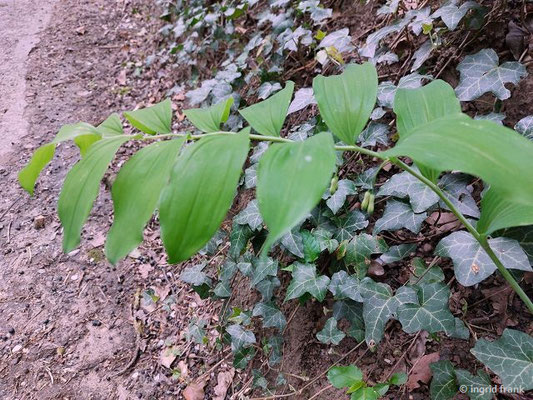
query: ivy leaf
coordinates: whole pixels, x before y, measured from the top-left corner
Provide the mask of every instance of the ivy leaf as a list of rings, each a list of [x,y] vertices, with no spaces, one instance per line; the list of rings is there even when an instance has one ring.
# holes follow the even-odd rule
[[[316,100],[322,117],[332,132],[346,144],[353,145],[366,124],[375,105],[377,90],[377,73],[375,68],[370,62],[360,65],[351,64],[347,66],[344,72],[340,75],[325,77],[321,75],[316,76],[313,81],[313,88]]]
[[[301,233],[299,231],[299,226],[298,228],[293,229],[285,234],[281,239],[281,244],[289,251],[296,256],[300,258],[304,258],[303,247],[303,242]]]
[[[124,117],[136,128],[145,133],[152,135],[158,133],[164,134],[171,133],[171,127],[172,111],[170,98],[166,100],[150,107],[124,113]]]
[[[319,332],[318,332],[316,336],[319,341],[325,344],[331,344],[338,345],[346,335],[341,331],[337,327],[337,322],[335,318],[331,317],[327,321],[323,329]]]
[[[360,293],[360,289],[361,281],[354,275],[350,275],[345,271],[341,270],[333,274],[330,282],[329,289],[334,295],[338,299],[343,299],[348,298],[355,301],[359,302],[363,302],[363,299]]]
[[[368,190],[373,189],[373,185],[374,177],[378,170],[378,167],[372,167],[360,173],[357,177],[354,183],[356,187],[360,187],[362,189],[366,189]]]
[[[506,229],[498,232],[500,234],[497,236],[503,236],[512,239],[516,240],[527,255],[531,265],[533,265],[533,226],[529,225],[531,226],[518,227]]]
[[[373,233],[375,235],[384,230],[388,230],[393,231],[405,228],[414,233],[418,233],[420,231],[422,223],[426,218],[426,213],[415,214],[410,205],[401,201],[393,200],[389,200],[386,205],[384,213],[382,217],[376,221]]]
[[[432,14],[431,18],[436,18],[440,17],[449,30],[452,31],[456,29],[459,23],[469,10],[480,6],[474,1],[467,1],[459,6],[457,6],[459,0],[449,0]]]
[[[441,360],[429,365],[433,373],[433,377],[430,386],[431,400],[449,400],[455,397],[458,389],[455,374],[454,368],[451,362],[447,360]]]
[[[370,58],[374,57],[381,41],[383,39],[389,35],[398,32],[404,28],[410,22],[410,18],[406,17],[392,24],[384,26],[384,27],[371,34],[367,37],[365,45],[359,50],[360,55],[364,57]]]
[[[264,279],[268,276],[276,276],[278,271],[278,262],[270,257],[260,257],[254,259],[252,264],[254,268],[252,274],[251,281],[251,285],[255,286]]]
[[[275,289],[281,285],[280,280],[275,276],[268,276],[268,277],[259,282],[256,286],[256,289],[261,293],[263,302],[267,302],[271,300]]]
[[[75,164],[68,173],[65,179],[58,202],[58,213],[64,230],[63,235],[63,248],[65,252],[69,252],[79,244],[82,227],[92,209],[93,203],[99,193],[100,183],[103,176],[119,147],[131,138],[127,136],[112,137],[114,138],[103,139],[94,144],[89,150],[86,156]]]
[[[257,95],[258,99],[263,99],[263,100],[267,98],[272,94],[280,90],[281,89],[281,85],[277,82],[271,83],[273,82],[265,82],[258,88]]]
[[[412,284],[416,284],[442,282],[445,278],[441,268],[437,266],[432,266],[428,271],[428,267],[423,259],[417,257],[412,260],[412,275],[410,276],[409,283]]]
[[[484,115],[477,115],[473,118],[476,120],[487,120],[492,121],[501,125],[503,125],[503,121],[506,117],[507,116],[503,113],[497,113],[491,112],[491,113]]]
[[[481,370],[478,371],[477,375],[472,375],[469,371],[461,369],[456,369],[455,372],[459,385],[467,389],[463,393],[467,394],[470,400],[489,400],[493,399],[493,393],[490,392],[493,386],[489,375],[485,371]]]
[[[233,351],[235,352],[243,347],[247,347],[255,343],[256,343],[256,338],[252,331],[244,329],[241,325],[234,324],[226,328],[227,333],[231,336],[231,346]]]
[[[284,143],[273,144],[259,161],[257,191],[257,198],[260,211],[269,230],[269,234],[263,246],[263,253],[266,253],[273,244],[288,231],[301,222],[317,204],[328,186],[335,167],[335,154],[332,135],[324,132],[314,136],[302,142]]]
[[[289,286],[288,285],[285,301],[300,297],[301,296],[306,293],[310,294],[318,300],[323,301],[327,292],[328,286],[330,280],[326,275],[317,276],[316,267],[312,264],[304,264],[297,262],[293,264],[294,268],[292,275],[292,280]]]
[[[348,335],[354,338],[359,342],[363,341],[365,338],[365,329],[363,315],[363,304],[349,299],[336,301],[333,306],[333,317],[338,321],[343,318],[347,320],[350,324],[350,328],[348,332]]]
[[[468,188],[471,180],[471,177],[465,174],[457,173],[449,173],[442,176],[437,184],[442,190],[448,199],[464,214],[478,219],[480,215],[479,209],[476,202]],[[439,200],[439,206],[445,209],[449,209],[447,205],[441,200]]]
[[[412,303],[410,302],[400,305],[397,310],[398,318],[402,325],[403,330],[407,333],[411,333],[423,330],[433,333],[443,331],[449,335],[455,331],[455,320],[448,307],[448,301],[450,293],[448,286],[442,283],[428,283],[415,286],[413,288],[417,294],[418,300]]]
[[[232,295],[231,281],[226,281],[222,280],[217,283],[217,284],[213,290],[213,293],[217,296],[221,298],[228,298]]]
[[[404,172],[394,175],[384,184],[380,188],[376,196],[392,196],[400,198],[404,198],[409,197],[410,204],[413,212],[418,214],[424,212],[439,201],[438,195],[430,188],[408,172]]]
[[[268,337],[268,345],[272,351],[269,358],[269,365],[272,366],[276,365],[280,363],[282,359],[283,345],[283,336],[278,335]]]
[[[151,217],[157,205],[162,189],[167,183],[169,175],[180,149],[184,142],[184,137],[173,140],[157,142],[142,149],[126,162],[120,170],[112,186],[112,195],[114,210],[114,219],[113,224],[108,234],[105,246],[106,255],[112,264],[124,257],[136,247],[143,239],[144,227]]]
[[[365,233],[361,233],[353,238],[346,247],[345,261],[347,265],[357,265],[362,263],[366,264],[371,255],[386,252],[388,247],[383,240],[371,235]]]
[[[201,263],[184,269],[180,276],[180,280],[193,286],[200,286],[206,284],[210,286],[212,281],[203,270],[207,264]]]
[[[530,115],[518,121],[514,128],[517,132],[521,134],[527,138],[531,140],[533,140],[533,115]]]
[[[526,391],[533,389],[533,362],[532,358],[533,350],[533,338],[526,333],[510,329],[505,329],[500,339],[490,342],[484,339],[479,339],[471,351],[474,356],[499,376],[504,386],[509,389],[519,389]]]
[[[394,296],[389,285],[382,283],[377,283],[369,278],[364,278],[361,283],[360,291],[364,300],[363,307],[363,316],[365,324],[365,338],[368,345],[373,347],[380,342],[383,336],[385,325],[391,317],[395,315],[398,307],[407,302],[417,302],[415,291],[406,289],[400,290]]]
[[[234,98],[230,96],[225,100],[223,100],[212,106],[205,108],[189,109],[182,111],[195,127],[204,132],[215,132],[220,130],[220,124],[227,121]]]
[[[338,228],[334,234],[334,238],[339,242],[352,239],[356,231],[363,229],[367,227],[369,223],[365,215],[361,211],[357,210],[352,210],[348,215],[341,217],[336,217],[334,221]]]
[[[188,325],[186,336],[188,341],[194,340],[193,341],[198,344],[204,344],[205,332],[205,325],[208,323],[202,319],[199,320],[193,319]]]
[[[418,70],[431,55],[432,51],[437,47],[428,39],[414,52],[413,57],[414,61],[411,68],[411,72]]]
[[[398,89],[414,89],[419,88],[422,84],[422,80],[428,77],[416,73],[412,73],[401,78],[397,86],[391,81],[386,81],[379,84],[377,95],[378,103],[381,107],[393,108],[393,104],[395,103],[395,96]]]
[[[326,204],[335,215],[344,204],[348,195],[352,195],[356,194],[356,189],[353,181],[347,179],[339,180],[337,189],[326,202]]]
[[[236,261],[246,248],[247,244],[249,240],[253,235],[251,228],[247,225],[241,225],[234,221],[232,225],[232,229],[230,235],[230,245],[229,256]]]
[[[315,262],[321,252],[320,244],[317,238],[313,234],[306,230],[301,231],[303,246],[304,260],[308,263]]]
[[[312,104],[317,104],[313,93],[313,89],[309,87],[310,88],[302,88],[295,92],[294,98],[290,105],[288,111],[288,115],[293,113],[301,110]]]
[[[350,52],[356,48],[350,43],[352,42],[351,37],[349,34],[349,28],[344,28],[339,30],[332,32],[323,38],[317,48],[326,48],[334,47],[339,53]]]
[[[327,377],[330,383],[336,388],[340,389],[344,388],[348,388],[356,384],[361,382],[363,379],[362,371],[354,365],[349,365],[347,366],[337,366],[330,368],[327,374]]]
[[[282,127],[285,120],[294,89],[294,83],[287,80],[285,88],[264,101],[257,103],[239,111],[243,118],[251,125],[254,130],[263,135],[272,136],[279,136]]]
[[[435,254],[443,257],[447,257],[451,258],[454,264],[454,269],[455,275],[459,283],[464,286],[472,286],[482,281],[493,273],[497,268],[488,255],[471,234],[465,231],[459,231],[451,234],[440,241],[435,250]],[[490,246],[494,252],[506,268],[527,271],[533,271],[527,256],[516,241],[511,239],[501,237],[488,240]]]
[[[499,100],[504,100],[510,97],[511,93],[505,86],[506,82],[516,84],[527,74],[525,66],[518,62],[506,62],[500,65],[497,53],[492,49],[484,49],[473,55],[466,56],[462,62],[456,67],[460,74],[460,80],[459,85],[455,88],[458,98],[462,101],[470,101],[475,99],[487,92],[492,92]]]
[[[389,144],[388,133],[389,133],[389,129],[388,125],[383,124],[379,123],[371,122],[363,131],[359,137],[357,142],[363,147],[371,147],[375,146],[379,144],[386,146]]]
[[[248,204],[245,209],[244,209],[234,218],[234,222],[243,225],[247,225],[254,231],[260,230],[263,224],[263,220],[259,211],[257,203],[257,199],[252,199]]]
[[[243,165],[249,150],[249,136],[246,129],[235,135],[207,136],[188,146],[178,158],[171,173],[169,183],[161,193],[160,210],[161,236],[169,257],[169,263],[175,263],[185,260],[202,248],[218,229],[232,203],[241,173]]]
[[[253,316],[263,316],[263,328],[275,327],[281,332],[287,324],[286,318],[274,302],[262,302],[256,304],[253,310]]]
[[[388,251],[382,254],[379,258],[383,263],[387,264],[399,261],[403,259],[416,250],[418,244],[402,244],[395,246],[391,246]]]

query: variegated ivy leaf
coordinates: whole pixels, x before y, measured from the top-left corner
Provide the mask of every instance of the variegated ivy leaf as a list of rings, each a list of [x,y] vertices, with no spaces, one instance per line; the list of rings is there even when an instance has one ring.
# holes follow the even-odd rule
[[[317,104],[313,93],[313,89],[311,88],[302,88],[295,92],[294,98],[290,105],[288,110],[288,114],[290,114],[299,111],[312,104]]]
[[[196,319],[192,319],[188,326],[187,330],[186,337],[188,341],[193,341],[198,344],[204,344],[205,332],[205,327],[208,322],[202,319],[198,320]]]
[[[318,239],[316,238],[314,234],[306,230],[301,231],[303,246],[304,260],[309,263],[316,261],[321,252],[320,243]]]
[[[257,168],[258,164],[252,164],[249,168],[245,169],[244,180],[245,187],[246,189],[250,189],[256,187],[257,179]]]
[[[299,11],[310,13],[310,16],[316,25],[320,23],[325,19],[330,18],[332,14],[332,9],[326,8],[321,7],[319,0],[306,0],[300,2],[298,6]]]
[[[467,389],[464,393],[467,394],[470,400],[489,400],[493,399],[493,393],[491,393],[493,386],[489,375],[483,370],[479,370],[476,375],[472,375],[469,371],[461,369],[456,369],[455,372],[457,380],[460,386]]]
[[[329,290],[332,292],[336,299],[344,299],[348,298],[354,301],[363,302],[363,299],[360,293],[360,285],[361,283],[358,277],[354,275],[350,275],[345,271],[341,270],[332,275],[331,280],[329,286]]]
[[[251,278],[251,277],[253,273],[253,267],[251,262],[243,261],[237,263],[237,267],[241,273],[245,276],[249,278]]]
[[[369,263],[370,256],[374,254],[379,254],[387,251],[388,247],[384,240],[368,234],[366,233],[361,233],[353,238],[346,246],[345,263],[348,265],[356,265]]]
[[[434,205],[439,201],[438,195],[430,188],[408,172],[404,172],[394,175],[386,182],[381,187],[375,196],[392,196],[400,198],[404,198],[409,197],[410,204],[414,213],[420,213],[425,211]]]
[[[217,296],[221,298],[229,298],[231,295],[232,291],[231,286],[231,282],[229,281],[222,281],[222,280],[218,282],[213,291],[213,293]]]
[[[449,30],[452,31],[456,29],[459,23],[469,10],[480,6],[474,1],[467,1],[459,6],[459,0],[449,0],[431,15],[434,19],[440,17]]]
[[[389,133],[389,129],[388,125],[379,123],[371,122],[360,135],[358,139],[358,143],[363,147],[372,147],[378,144],[385,145],[385,146],[389,144],[388,133]]]
[[[416,302],[416,296],[415,292],[404,287],[399,289],[395,296],[392,291],[389,285],[382,283],[377,283],[369,278],[364,278],[361,283],[360,290],[362,296],[364,300],[363,307],[363,317],[365,324],[365,340],[370,347],[374,347],[383,337],[385,325],[396,313],[398,307],[407,302]]]
[[[416,294],[414,297],[416,301],[403,304],[399,306],[397,312],[398,318],[402,325],[403,330],[408,333],[413,333],[421,330],[425,330],[432,333],[443,331],[449,335],[455,331],[455,320],[448,307],[448,301],[450,293],[448,286],[442,283],[428,283],[419,285],[409,288]]]
[[[348,195],[353,195],[357,193],[356,188],[354,182],[347,179],[339,180],[337,189],[326,202],[326,204],[335,215],[344,204]]]
[[[434,18],[430,15],[431,11],[431,7],[425,7],[421,9],[411,10],[411,15],[414,17],[412,21],[409,26],[413,32],[417,37],[423,31],[423,26],[428,25],[426,26],[431,26]]]
[[[325,344],[329,344],[338,345],[346,335],[342,331],[337,328],[337,320],[331,316],[327,321],[323,329],[319,332],[318,332],[316,336],[319,341]]]
[[[341,217],[335,217],[334,221],[338,228],[335,233],[334,237],[337,241],[341,242],[345,240],[350,240],[353,236],[356,231],[363,229],[367,227],[369,222],[364,214],[358,210],[354,210],[345,216]]]
[[[247,347],[255,343],[256,341],[255,335],[252,331],[244,329],[241,325],[234,324],[227,327],[226,331],[230,335],[231,339],[231,347],[233,352],[235,352],[243,347]]]
[[[490,342],[484,339],[478,340],[471,352],[474,356],[499,376],[505,388],[510,389],[526,391],[533,389],[533,338],[526,333],[510,329],[505,329],[500,339]]]
[[[318,300],[323,301],[327,292],[328,286],[330,280],[326,275],[317,276],[316,266],[312,264],[304,264],[297,262],[293,264],[292,280],[287,290],[285,301],[300,297],[301,296],[306,293],[310,294]]]
[[[180,280],[184,281],[184,282],[194,286],[200,286],[204,284],[211,285],[211,278],[209,278],[203,270],[207,264],[201,263],[184,269],[180,276]]]
[[[378,167],[372,167],[368,169],[359,174],[354,182],[354,183],[356,187],[360,187],[362,189],[366,189],[368,190],[373,188],[373,183],[375,174],[378,172]]]
[[[272,94],[278,91],[282,88],[280,83],[276,82],[264,82],[258,89],[257,95],[258,99],[263,99],[263,100],[267,98]]]
[[[343,300],[335,301],[333,308],[333,317],[338,321],[343,318],[347,320],[350,324],[348,335],[354,338],[359,342],[363,341],[365,337],[365,333],[363,315],[363,305],[364,304],[347,299]]]
[[[418,88],[422,86],[422,80],[428,78],[428,76],[418,74],[417,72],[407,75],[401,78],[397,86],[391,81],[386,81],[379,84],[377,97],[379,106],[383,107],[392,108],[394,103],[394,99],[397,89],[401,88],[410,89],[414,89]]]
[[[404,202],[396,200],[389,200],[386,205],[384,213],[382,217],[376,221],[373,233],[375,235],[384,230],[394,231],[405,228],[414,233],[418,233],[420,231],[422,223],[427,218],[426,213],[415,214],[410,205]]]
[[[430,368],[433,373],[433,377],[430,386],[431,400],[450,400],[454,398],[457,392],[458,386],[456,380],[454,368],[451,362],[447,360],[443,360],[430,364]]]
[[[409,280],[409,284],[417,284],[430,283],[441,282],[445,279],[444,274],[441,268],[437,266],[432,266],[428,271],[428,266],[424,260],[418,257],[417,257],[412,260],[412,267],[411,269],[412,273]]]
[[[360,55],[364,57],[373,58],[375,55],[381,41],[383,39],[389,35],[398,32],[404,28],[410,21],[411,17],[409,16],[398,21],[390,25],[387,25],[373,33],[368,36],[365,44],[359,51]]]
[[[256,289],[261,293],[263,302],[271,301],[275,289],[281,285],[280,281],[277,277],[273,276],[269,276],[261,281],[256,285]]]
[[[321,252],[327,249],[329,253],[331,253],[336,250],[339,245],[338,241],[332,238],[334,233],[330,230],[319,227],[313,230],[313,234],[318,242],[319,246]]]
[[[520,120],[514,127],[515,130],[529,139],[533,140],[533,115],[530,115]]]
[[[528,257],[530,264],[533,265],[533,225],[528,225],[530,226],[515,227],[502,230],[498,232],[499,236],[503,236],[517,241]]]
[[[269,276],[276,276],[278,271],[278,262],[270,257],[260,257],[254,259],[252,263],[253,267],[253,270],[251,278],[251,285],[254,286]]]
[[[372,112],[370,119],[373,121],[378,120],[383,117],[386,113],[386,111],[381,107],[376,107]]]
[[[351,44],[351,37],[349,34],[349,28],[344,28],[333,32],[325,36],[322,40],[318,46],[318,48],[325,48],[334,47],[338,52],[343,53],[352,51],[356,48]]]
[[[304,258],[302,236],[299,231],[300,227],[296,227],[290,231],[281,238],[281,244],[290,252],[296,256],[300,258]]]
[[[256,304],[253,310],[253,316],[263,316],[263,328],[274,327],[280,331],[282,331],[286,325],[287,322],[285,317],[275,303],[271,302],[261,302]]]
[[[256,199],[251,200],[245,208],[234,218],[234,222],[243,225],[247,224],[252,230],[256,231],[261,229],[263,222],[263,220],[259,211]]]
[[[411,72],[418,70],[423,64],[431,55],[432,51],[437,47],[428,39],[417,49],[413,55],[414,62],[412,67]]]
[[[473,55],[466,56],[462,62],[458,65],[457,69],[460,73],[460,81],[455,90],[458,98],[462,101],[470,101],[476,99],[487,92],[493,93],[498,99],[503,100],[509,98],[511,93],[505,86],[506,82],[516,84],[527,74],[525,66],[518,62],[506,62],[500,65],[497,53],[492,49],[484,49]]]
[[[268,150],[269,146],[269,142],[263,141],[257,144],[254,148],[254,150],[251,156],[250,157],[250,161],[253,165],[254,164],[258,163],[262,155]]]
[[[454,272],[458,282],[464,286],[472,286],[482,281],[496,271],[497,268],[485,251],[471,234],[465,231],[459,231],[451,234],[440,241],[435,250],[435,254],[444,257],[448,257],[452,259],[454,266]],[[516,269],[524,271],[533,271],[526,254],[517,241],[502,237],[487,240],[490,246],[496,255],[506,268],[511,269]]]
[[[466,174],[456,173],[448,173],[441,177],[438,184],[450,201],[465,215],[476,218],[479,218],[480,214],[479,208],[468,187],[472,178]],[[448,206],[440,199],[439,204],[440,208],[448,209]]]
[[[501,125],[503,125],[503,121],[506,117],[507,116],[503,113],[497,113],[491,112],[491,113],[484,115],[477,115],[473,118],[476,120],[487,120],[492,121]]]
[[[283,345],[283,337],[279,335],[270,336],[267,343],[268,347],[272,350],[269,358],[269,365],[272,366],[276,365],[281,362],[282,357]]]
[[[383,254],[379,258],[379,260],[386,264],[392,263],[403,259],[416,250],[418,244],[400,244],[402,245],[392,246]]]
[[[386,4],[380,7],[377,12],[377,15],[388,14],[395,14],[397,11],[399,4],[400,0],[389,0]]]

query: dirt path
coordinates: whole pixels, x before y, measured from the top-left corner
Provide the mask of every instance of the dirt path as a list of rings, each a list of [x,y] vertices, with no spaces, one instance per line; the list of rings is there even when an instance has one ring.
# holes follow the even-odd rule
[[[39,35],[47,25],[54,5],[57,0],[41,0],[37,2],[30,0],[0,0],[0,20],[2,24],[0,31],[0,53],[3,59],[0,65],[0,121],[0,132],[4,132],[0,137],[0,167],[4,164],[3,158],[12,149],[13,143],[18,143],[22,137],[27,135],[28,123],[24,116],[24,110],[26,106],[25,96],[26,82],[25,78],[27,70],[26,63],[28,55],[39,39]]]

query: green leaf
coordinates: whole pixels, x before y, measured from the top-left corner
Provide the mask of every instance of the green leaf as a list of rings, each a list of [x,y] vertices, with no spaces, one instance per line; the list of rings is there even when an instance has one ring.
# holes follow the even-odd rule
[[[301,231],[302,241],[303,246],[304,260],[309,263],[316,261],[321,252],[319,240],[313,234],[306,230]]]
[[[184,269],[180,276],[180,280],[193,286],[200,286],[204,284],[211,286],[212,281],[203,270],[207,263],[201,263],[193,266],[188,267]]]
[[[346,366],[337,366],[330,368],[327,374],[327,377],[330,383],[335,387],[339,389],[348,388],[362,381],[363,379],[362,371],[357,367],[353,365]]]
[[[275,303],[271,302],[261,302],[256,304],[253,310],[253,316],[263,316],[263,328],[275,327],[281,332],[285,327],[287,322],[285,317]]]
[[[403,372],[399,372],[395,373],[389,378],[388,383],[399,386],[403,385],[407,382],[408,378],[407,374]]]
[[[283,337],[279,335],[274,336],[270,336],[268,339],[268,346],[272,349],[268,362],[271,367],[278,364],[282,361],[283,345]],[[284,377],[280,374],[282,378]],[[279,374],[278,377],[279,380]]]
[[[321,342],[325,344],[331,344],[338,345],[346,335],[341,331],[337,327],[337,322],[335,318],[331,317],[327,321],[323,329],[317,333],[316,338]]]
[[[303,247],[303,243],[302,236],[299,230],[301,228],[297,227],[290,231],[285,234],[281,239],[281,244],[290,252],[297,257],[304,258]]]
[[[235,223],[243,225],[247,225],[254,231],[260,230],[263,224],[263,220],[259,211],[256,199],[252,199],[248,204],[234,219]]]
[[[446,360],[441,360],[429,365],[433,373],[433,377],[430,386],[431,400],[448,400],[453,399],[458,390],[454,368],[450,361]]]
[[[417,245],[416,243],[412,244],[403,244],[395,246],[391,246],[387,252],[383,253],[379,258],[383,263],[387,264],[399,261],[403,259],[413,252],[416,251]]]
[[[386,182],[382,185],[376,195],[377,196],[393,196],[399,198],[408,198],[413,212],[420,214],[439,202],[439,197],[431,188],[409,173],[407,171],[394,175]]]
[[[528,115],[530,116],[525,117],[520,120],[515,124],[514,129],[519,133],[525,137],[531,140],[533,140],[533,115]]]
[[[478,340],[471,352],[474,356],[499,376],[505,388],[525,391],[533,389],[533,338],[526,333],[510,329],[505,329],[500,339],[490,342],[484,339]]]
[[[519,226],[524,226],[533,224],[533,204],[522,204],[513,202],[513,199],[501,195],[497,189],[491,187],[483,196],[481,204],[481,215],[476,228],[480,233],[489,235],[495,231],[500,229]]]
[[[518,62],[506,62],[500,65],[498,56],[494,49],[481,49],[478,53],[466,56],[456,68],[460,73],[460,80],[458,85],[455,90],[458,96],[461,101],[470,101],[475,99],[487,92],[492,92],[499,100],[504,100],[510,97],[511,93],[505,86],[506,83],[510,83],[517,84],[527,73],[525,66]]]
[[[352,239],[356,231],[363,229],[367,227],[369,223],[366,216],[361,211],[357,210],[353,210],[345,216],[339,217],[335,217],[334,221],[338,229],[335,232],[334,238],[339,242]]]
[[[173,140],[157,142],[142,149],[124,164],[117,176],[112,188],[112,196],[114,207],[114,221],[107,238],[106,245],[106,256],[114,264],[135,248],[143,239],[143,229],[151,217],[157,205],[162,190],[167,183],[172,167],[185,140],[181,138]]]
[[[369,278],[366,278],[361,281],[360,291],[364,300],[363,307],[363,316],[365,324],[365,338],[368,345],[373,347],[380,342],[383,336],[385,325],[393,315],[395,315],[398,307],[407,302],[417,302],[416,295],[412,289],[401,288],[394,296],[389,285],[382,283],[377,283]]]
[[[323,301],[327,292],[328,286],[330,280],[326,275],[317,276],[316,267],[312,264],[304,264],[297,262],[293,264],[294,268],[292,275],[293,279],[287,289],[285,301],[300,297],[306,293],[310,294],[318,300]]]
[[[448,307],[448,303],[450,292],[448,286],[442,283],[427,283],[412,287],[417,295],[417,301],[404,303],[398,307],[397,312],[398,318],[402,325],[403,330],[407,333],[413,333],[421,330],[425,330],[432,333],[443,331],[450,335],[455,331],[455,320]]]
[[[456,369],[455,372],[460,388],[461,393],[466,393],[471,400],[489,400],[493,399],[493,393],[491,393],[493,386],[489,376],[484,370],[479,370],[477,375],[473,375],[468,371],[461,369]]]
[[[124,113],[125,118],[130,122],[132,126],[148,134],[154,134],[159,133],[164,134],[171,133],[172,108],[170,98],[153,106]]]
[[[313,89],[320,113],[330,130],[346,144],[354,145],[359,135],[367,123],[376,102],[378,82],[376,68],[369,62],[360,65],[350,64],[341,75],[325,77],[321,75],[316,76],[313,81]]]
[[[122,123],[118,114],[117,113],[113,113],[96,128],[102,135],[104,137],[109,137],[124,134],[123,129]]]
[[[247,347],[255,343],[256,343],[256,338],[252,331],[244,329],[241,325],[234,324],[226,328],[226,332],[231,336],[231,347],[234,352],[243,347]]]
[[[383,216],[375,222],[373,233],[375,235],[382,231],[386,230],[393,231],[405,228],[414,233],[418,233],[420,230],[423,222],[427,217],[426,213],[415,214],[410,205],[404,202],[395,200],[389,200],[386,205]]]
[[[365,233],[361,233],[353,238],[346,247],[345,261],[347,265],[357,265],[363,263],[367,263],[371,255],[385,252],[388,248],[386,244],[383,240],[371,235]]]
[[[20,185],[31,195],[33,195],[35,183],[41,171],[53,158],[55,151],[55,144],[49,143],[40,147],[36,150],[27,166],[19,172],[18,177]]]
[[[202,319],[199,320],[193,319],[188,325],[186,336],[188,341],[193,341],[198,344],[204,344],[205,332],[205,325],[208,323]]]
[[[355,186],[353,181],[347,179],[339,180],[337,189],[326,202],[326,204],[331,211],[336,214],[344,204],[348,195],[353,195],[357,193]]]
[[[440,241],[435,250],[435,254],[443,257],[447,257],[451,258],[454,264],[454,269],[455,275],[459,283],[464,286],[472,286],[482,281],[497,270],[496,266],[485,251],[471,234],[465,231],[459,231],[451,234]],[[527,271],[533,271],[527,256],[518,243],[514,240],[502,237],[490,239],[488,241],[491,248],[506,268]]]
[[[294,83],[287,80],[285,88],[264,101],[258,103],[239,111],[242,116],[251,126],[254,130],[263,135],[272,136],[280,136],[281,129],[285,120],[294,89]]]
[[[441,268],[437,266],[432,266],[428,271],[428,266],[422,258],[416,257],[412,261],[412,269],[411,267],[412,275],[410,276],[409,283],[412,284],[416,284],[441,282],[444,281],[444,274]]]
[[[268,149],[259,162],[258,172],[257,197],[260,211],[269,230],[269,234],[263,246],[263,253],[268,252],[272,244],[304,219],[320,200],[322,195],[328,186],[335,167],[335,156],[333,140],[329,133],[321,133],[302,142],[275,144]]]
[[[81,157],[84,157],[91,146],[93,144],[102,138],[101,137],[101,136],[97,134],[90,134],[88,135],[84,135],[78,136],[74,138],[74,142],[78,147],[79,148]]]
[[[232,229],[230,235],[230,246],[229,255],[232,259],[237,260],[244,251],[250,238],[253,236],[253,232],[248,225],[240,225],[234,221],[232,225]]]
[[[533,170],[533,142],[510,129],[489,121],[473,120],[463,114],[439,119],[418,127],[411,134],[392,149],[383,153],[387,156],[408,156],[414,160],[435,169],[442,170],[457,170],[481,177],[485,181],[496,189],[503,196],[521,204],[530,205],[533,197],[533,175],[529,172]]]
[[[132,138],[129,136],[114,137],[116,138],[103,139],[94,144],[89,150],[85,158],[76,163],[66,176],[58,202],[58,213],[64,230],[63,245],[64,252],[69,252],[79,244],[81,229],[88,216],[99,191],[100,186],[100,182],[103,176],[119,147],[125,142]]]
[[[341,270],[332,275],[331,282],[330,280],[329,290],[334,294],[335,298],[340,299],[348,298],[355,301],[359,302],[363,302],[363,299],[360,293],[360,288],[361,282],[356,275],[350,275],[345,271]]]
[[[254,268],[251,277],[251,285],[254,286],[263,280],[268,276],[276,276],[278,271],[278,262],[270,257],[260,257],[254,259],[252,264]]]
[[[195,126],[200,130],[204,132],[215,132],[220,130],[220,124],[227,121],[234,98],[230,96],[225,100],[223,100],[212,106],[205,108],[188,109],[183,111],[185,115],[192,123]]]
[[[374,388],[370,387],[361,387],[351,394],[350,400],[377,400],[380,396],[379,394]]]
[[[532,225],[524,227],[517,227],[503,230],[498,232],[498,236],[503,236],[517,241],[527,255],[531,265],[533,265],[533,227]]]
[[[267,277],[255,285],[256,289],[261,293],[263,303],[271,300],[273,296],[274,290],[281,285],[280,280],[275,276],[267,276]]]
[[[455,338],[463,339],[464,340],[468,340],[470,336],[470,332],[463,321],[460,318],[456,317],[454,318],[455,322],[455,324],[454,331],[448,336]]]
[[[249,139],[248,132],[243,132],[236,134],[205,137],[185,148],[175,164],[170,176],[169,184],[165,187],[161,195],[160,206],[160,219],[162,235],[162,239],[168,254],[170,263],[176,263],[187,259],[203,247],[218,229],[232,203],[244,162],[249,149]]]

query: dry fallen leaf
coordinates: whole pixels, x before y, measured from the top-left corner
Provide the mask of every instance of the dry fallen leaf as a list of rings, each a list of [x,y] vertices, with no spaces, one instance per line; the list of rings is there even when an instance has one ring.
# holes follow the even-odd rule
[[[413,367],[406,385],[409,390],[413,390],[420,387],[419,381],[425,384],[429,382],[432,376],[432,372],[430,368],[430,364],[439,360],[440,359],[440,355],[437,351],[423,356],[416,361]]]
[[[201,382],[197,382],[189,384],[183,393],[185,400],[203,400],[204,398],[204,388],[206,383],[207,382],[203,381]]]
[[[180,380],[183,381],[187,379],[188,377],[188,367],[184,360],[182,360],[178,362],[178,368],[180,372]]]
[[[154,268],[149,264],[140,264],[138,268],[140,274],[143,279],[147,279],[149,275],[150,272],[154,270]]]
[[[230,370],[223,372],[219,372],[217,380],[217,384],[214,389],[215,396],[213,400],[224,400],[226,396],[228,390],[233,380],[235,373],[235,369],[231,368]]]
[[[173,347],[168,347],[163,349],[160,355],[160,362],[164,367],[169,368],[174,361],[177,357],[178,353],[178,348],[175,346],[171,346]]]
[[[124,86],[126,83],[126,70],[121,70],[117,78],[117,82],[121,85]]]

